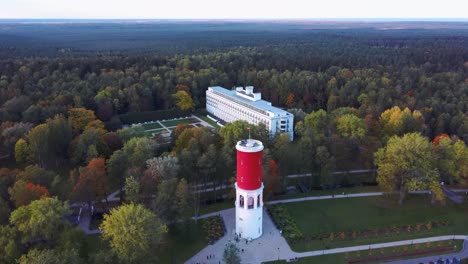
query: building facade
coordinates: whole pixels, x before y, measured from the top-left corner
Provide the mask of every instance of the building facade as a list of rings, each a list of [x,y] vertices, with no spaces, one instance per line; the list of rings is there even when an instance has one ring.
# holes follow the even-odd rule
[[[206,108],[209,113],[226,122],[233,122],[237,120],[243,120],[251,124],[257,125],[261,123],[265,124],[272,138],[277,134],[282,133],[287,133],[290,139],[293,140],[293,122],[294,118],[293,114],[273,106],[267,101],[261,99],[261,93],[253,93],[253,86],[242,87],[238,87],[234,90],[229,90],[219,86],[208,87],[206,94]]]
[[[261,236],[263,232],[263,192],[264,186],[262,182],[262,152],[264,147],[261,141],[250,139],[239,141],[236,146],[237,152],[237,174],[235,186],[236,190],[236,199],[235,203],[236,217],[236,233],[240,238],[244,238],[248,240],[255,239]]]

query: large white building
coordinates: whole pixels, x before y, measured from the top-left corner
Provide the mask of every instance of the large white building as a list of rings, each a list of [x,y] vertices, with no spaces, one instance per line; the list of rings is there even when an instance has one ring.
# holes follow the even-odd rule
[[[242,87],[238,87],[234,90],[229,90],[219,86],[209,87],[206,93],[206,108],[209,113],[226,122],[233,122],[237,120],[243,120],[256,125],[264,123],[268,129],[272,137],[279,133],[287,133],[292,141],[293,139],[293,114],[273,106],[267,101],[261,99],[261,93],[253,93],[253,86]]]

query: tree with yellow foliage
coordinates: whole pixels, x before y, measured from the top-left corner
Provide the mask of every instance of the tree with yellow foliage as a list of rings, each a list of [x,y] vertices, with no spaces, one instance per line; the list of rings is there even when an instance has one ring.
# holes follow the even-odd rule
[[[410,133],[402,136],[392,136],[388,141],[387,146],[378,150],[375,154],[375,162],[377,166],[377,181],[381,189],[387,193],[398,193],[399,197],[399,203],[402,204],[406,195],[410,191],[421,190],[425,190],[429,189],[433,195],[433,200],[443,201],[444,197],[441,187],[439,183],[440,179],[439,173],[436,167],[436,157],[432,145],[427,138],[418,133]]]
[[[402,110],[399,106],[395,106],[391,108],[384,111],[381,115],[379,119],[379,125],[381,134],[384,139],[385,140],[394,135],[400,136],[406,133],[415,132],[421,132],[424,127],[424,118],[421,112],[417,110],[411,111],[408,107]]]
[[[91,122],[96,119],[96,117],[94,111],[86,109],[87,108],[70,108],[68,112],[68,119],[73,129],[78,131],[80,132],[84,130],[87,125]]]
[[[172,96],[176,102],[176,106],[182,111],[191,110],[195,107],[195,105],[189,93],[184,90],[180,90],[173,94]]]

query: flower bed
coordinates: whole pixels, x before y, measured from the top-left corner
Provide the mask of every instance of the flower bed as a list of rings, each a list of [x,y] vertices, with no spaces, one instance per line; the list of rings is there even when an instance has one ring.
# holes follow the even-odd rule
[[[282,230],[282,235],[287,239],[289,243],[294,243],[303,239],[304,239],[304,235],[298,227],[293,219],[290,215],[286,208],[281,205],[274,205],[268,207],[268,211],[271,215],[274,222],[278,229]]]
[[[203,230],[204,228],[206,234],[206,238],[210,244],[212,244],[224,236],[226,229],[224,223],[224,222],[220,216],[214,216],[204,219],[203,220]]]
[[[398,235],[402,233],[417,233],[421,232],[430,231],[437,228],[444,227],[448,225],[448,221],[430,221],[426,223],[418,223],[413,225],[395,226],[377,229],[352,230],[327,233],[325,233],[318,235],[309,235],[304,237],[304,241],[308,241],[320,239],[327,239],[331,241],[336,240],[346,240],[364,238],[369,238],[385,236],[389,236]]]

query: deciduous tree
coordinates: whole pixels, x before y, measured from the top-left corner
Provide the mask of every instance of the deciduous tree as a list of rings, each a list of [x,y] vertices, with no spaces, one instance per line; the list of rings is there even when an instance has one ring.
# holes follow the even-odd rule
[[[364,121],[355,115],[351,114],[346,114],[337,118],[337,128],[338,132],[342,137],[353,140],[361,140],[365,137],[366,129]]]
[[[155,250],[161,242],[162,237],[168,230],[166,225],[162,224],[158,217],[153,213],[142,206],[131,203],[112,209],[110,214],[104,215],[104,220],[100,227],[104,239],[109,240],[112,249],[118,256],[121,260],[127,263],[147,263],[156,262],[154,254]]]
[[[435,165],[435,156],[431,144],[428,139],[417,133],[410,133],[400,137],[394,136],[389,139],[387,146],[378,150],[375,155],[375,160],[377,167],[377,181],[380,187],[383,191],[388,193],[395,192],[399,193],[399,203],[402,204],[405,197],[409,191],[422,190],[430,188],[434,193],[438,193],[441,186],[438,184],[440,177]],[[443,196],[437,198],[442,200]]]
[[[68,112],[68,119],[70,123],[72,128],[79,132],[83,131],[87,125],[91,122],[96,119],[96,117],[94,111],[86,109],[87,108],[70,108]]]
[[[109,184],[108,179],[106,173],[106,169],[105,160],[102,158],[97,158],[90,161],[88,165],[79,169],[79,179],[71,179],[74,184],[73,193],[74,196],[77,200],[90,203],[94,201],[106,198],[109,191]]]
[[[31,249],[27,254],[20,257],[18,261],[19,264],[45,264],[43,263],[52,264],[60,264],[64,263],[75,264],[80,264],[85,262],[79,257],[78,251],[74,250],[64,250],[66,251],[51,249],[43,249],[45,250]]]
[[[146,161],[147,166],[147,170],[153,177],[159,181],[162,180],[171,179],[176,178],[179,172],[180,167],[177,157],[169,156],[160,156],[162,157],[157,157],[150,159]]]
[[[189,93],[183,90],[179,90],[174,94],[172,95],[175,101],[176,101],[176,105],[180,110],[184,111],[193,109],[195,106],[195,105]]]
[[[21,251],[19,235],[16,229],[12,227],[5,225],[0,225],[0,263],[15,263],[16,258],[21,254]]]
[[[190,205],[190,196],[189,187],[186,180],[183,177],[179,182],[175,193],[176,199],[176,205],[178,213],[179,218],[186,220],[190,217],[191,208]]]
[[[41,240],[50,241],[55,239],[66,226],[63,216],[69,213],[69,208],[67,204],[58,200],[55,196],[54,198],[46,198],[33,201],[29,205],[20,207],[11,213],[10,222],[21,233],[23,242],[35,242]]]
[[[49,192],[45,187],[28,182],[26,182],[20,179],[14,185],[14,186],[9,189],[10,197],[11,195],[11,200],[15,202],[16,207],[27,205],[33,201],[44,198],[49,196]]]
[[[232,243],[227,243],[229,244],[226,244],[223,254],[223,259],[224,263],[229,264],[240,264],[241,262],[238,252],[239,251],[236,245]]]
[[[141,186],[139,182],[132,176],[130,176],[125,179],[125,190],[126,200],[130,202],[136,203],[140,201],[141,190]]]
[[[27,142],[23,139],[20,138],[16,143],[15,146],[15,159],[18,164],[24,164],[28,161],[29,157],[29,148]]]

